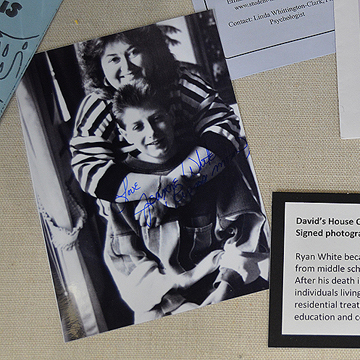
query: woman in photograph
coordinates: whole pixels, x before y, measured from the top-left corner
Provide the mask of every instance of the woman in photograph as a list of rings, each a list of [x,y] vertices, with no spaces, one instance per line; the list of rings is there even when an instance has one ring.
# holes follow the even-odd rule
[[[119,133],[111,111],[112,104],[111,100],[115,91],[129,84],[144,88],[150,86],[154,88],[167,86],[171,93],[172,109],[177,119],[176,130],[179,135],[189,127],[194,130],[198,145],[214,153],[226,162],[247,146],[245,139],[239,136],[240,130],[239,120],[231,108],[223,102],[216,91],[210,87],[197,75],[189,71],[176,61],[168,47],[165,36],[157,25],[153,25],[93,40],[82,44],[80,51],[85,88],[88,93],[80,106],[75,125],[74,136],[71,142],[71,148],[73,156],[72,165],[75,175],[84,191],[99,199],[122,202],[123,186],[124,179],[131,183],[131,172],[118,162],[134,149]],[[149,189],[149,192],[155,192],[159,186],[159,178],[149,176],[141,183],[142,189]],[[172,199],[168,199],[168,206],[172,205]],[[141,185],[138,176],[135,180]],[[136,200],[133,194],[131,199]]]

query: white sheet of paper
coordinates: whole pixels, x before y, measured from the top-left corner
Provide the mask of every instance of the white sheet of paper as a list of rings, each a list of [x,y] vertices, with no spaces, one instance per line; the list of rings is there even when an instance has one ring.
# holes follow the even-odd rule
[[[360,104],[359,100],[360,92],[360,73],[359,69],[360,63],[360,27],[359,0],[349,0],[345,1],[337,0],[334,3],[335,11],[336,43],[338,80],[339,109],[340,119],[340,130],[342,138],[360,138]]]
[[[230,73],[232,79],[240,78],[249,75],[267,70],[333,53],[335,52],[334,17],[333,0],[220,0],[193,0],[195,11],[200,11],[214,8],[220,36],[222,42]]]

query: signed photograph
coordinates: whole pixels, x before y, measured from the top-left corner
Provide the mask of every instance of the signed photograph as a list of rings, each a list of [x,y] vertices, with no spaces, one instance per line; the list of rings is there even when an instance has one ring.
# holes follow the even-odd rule
[[[18,87],[17,96],[36,200],[54,284],[65,342],[130,325],[157,319],[267,289],[270,245],[270,232],[248,147],[212,10],[199,13],[86,41],[35,55]]]

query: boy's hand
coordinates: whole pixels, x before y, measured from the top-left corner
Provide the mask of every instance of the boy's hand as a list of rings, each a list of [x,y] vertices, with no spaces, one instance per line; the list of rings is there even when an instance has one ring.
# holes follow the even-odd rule
[[[158,201],[150,205],[147,200],[141,200],[135,209],[134,214],[135,220],[139,221],[140,226],[145,227],[143,226],[148,226],[149,228],[153,227],[157,227],[160,225],[163,218],[167,211],[166,207]]]

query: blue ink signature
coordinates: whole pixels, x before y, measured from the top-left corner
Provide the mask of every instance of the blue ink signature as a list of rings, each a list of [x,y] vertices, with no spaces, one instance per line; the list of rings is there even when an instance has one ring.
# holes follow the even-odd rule
[[[10,64],[7,71],[4,75],[0,76],[0,80],[6,79],[12,71],[15,71],[16,73],[15,77],[18,77],[21,69],[23,65],[24,56],[24,52],[28,47],[29,44],[27,40],[30,40],[39,37],[39,35],[36,35],[28,37],[18,37],[12,36],[0,30],[0,48],[3,44],[3,49],[1,49],[1,56],[5,60],[0,62],[0,75],[4,71],[5,65]],[[10,48],[9,40],[6,41],[5,37],[14,40],[20,40],[16,43],[20,49],[18,50]],[[15,64],[18,59],[18,66],[15,68]],[[8,59],[9,61],[4,62]]]
[[[232,159],[232,155],[229,155],[226,157],[221,161],[217,164],[214,165],[213,168],[211,175],[212,177],[216,174],[224,167],[225,167],[226,162]],[[246,141],[246,144],[244,148],[236,151],[236,154],[238,154],[248,148],[248,145]],[[247,160],[250,155],[250,149],[247,155],[246,154],[246,158]]]
[[[163,205],[168,206],[166,199],[169,194],[175,202],[175,208],[179,207],[182,200],[188,196],[193,197],[197,188],[205,184],[208,180],[208,175],[202,175],[195,183],[193,186],[189,186],[184,189],[184,187],[177,178],[174,178],[171,183],[164,188],[154,194],[147,195],[145,192],[141,194],[139,201],[144,201],[144,204],[141,209],[137,211],[134,215],[137,215],[142,213],[147,214],[146,226],[151,227],[151,210],[159,200]],[[188,171],[190,172],[190,177],[197,175],[204,167],[208,166],[217,159],[216,155],[208,150],[205,157],[201,158],[197,150],[196,153],[196,158],[187,158],[190,160],[196,165],[196,168],[188,167]],[[141,189],[136,181],[131,188],[129,188],[127,176],[123,181],[124,192],[116,197],[117,199],[121,198],[124,199],[124,204],[119,213],[123,212],[125,208],[125,203],[130,201],[128,197]],[[211,178],[217,174],[226,163],[233,158],[233,154],[230,154],[221,161],[214,164],[211,174]],[[245,146],[241,149],[237,150],[235,154],[239,154],[247,149],[248,145],[245,139],[241,139],[245,141]],[[183,163],[182,165],[182,170],[184,177],[186,173]],[[250,155],[250,150],[246,157],[247,159]]]
[[[159,201],[163,200],[162,204],[168,208],[168,204],[166,200],[167,195],[170,194],[175,203],[175,209],[179,206],[182,199],[189,195],[190,197],[194,195],[194,191],[195,187],[200,186],[197,181],[194,187],[189,187],[185,190],[183,185],[179,181],[177,178],[174,178],[170,184],[160,191],[158,191],[153,195],[148,196],[144,193],[140,196],[139,203],[144,200],[144,206],[133,215],[137,215],[142,213],[147,214],[147,219],[146,224],[149,228],[151,225],[151,213],[150,209],[153,209],[155,204]]]
[[[191,175],[194,175],[198,173],[206,166],[210,165],[210,164],[216,157],[216,155],[208,150],[207,149],[207,154],[204,158],[200,158],[198,151],[196,149],[196,154],[197,158],[195,159],[191,158],[187,158],[190,160],[193,162],[194,162],[197,167],[197,171],[193,172],[193,170],[189,165],[189,168]],[[183,175],[185,175],[184,168],[183,169]]]
[[[124,188],[124,192],[120,195],[118,195],[117,194],[116,199],[124,199],[124,202],[128,202],[130,201],[128,197],[135,193],[136,192],[141,189],[136,181],[133,186],[129,189],[128,184],[128,179],[129,178],[125,177],[122,183]]]

